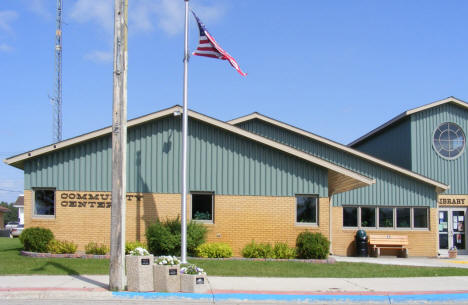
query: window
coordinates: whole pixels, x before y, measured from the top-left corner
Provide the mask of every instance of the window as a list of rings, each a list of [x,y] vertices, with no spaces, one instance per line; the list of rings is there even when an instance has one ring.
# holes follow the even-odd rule
[[[463,152],[465,145],[465,135],[461,127],[456,124],[447,122],[442,124],[434,131],[433,142],[433,146],[437,153],[444,158],[449,159],[453,159],[459,156]]]
[[[55,190],[51,189],[34,189],[34,216],[55,216]]]
[[[214,207],[213,194],[211,193],[191,193],[191,210],[192,214],[191,216],[192,220],[197,220],[204,221],[213,222]]]
[[[361,207],[361,227],[376,227],[376,223],[375,218],[376,216],[374,207]]]
[[[397,228],[410,228],[411,226],[410,221],[411,217],[410,213],[411,209],[409,208],[396,208],[397,215],[396,216]]]
[[[356,207],[344,206],[343,209],[343,227],[350,228],[362,227],[363,228],[388,230],[389,229],[426,229],[429,227],[428,208],[394,207]]]
[[[379,227],[382,228],[392,228],[393,226],[393,208],[379,208]]]
[[[317,224],[317,216],[318,196],[296,196],[296,223],[312,223]]]
[[[414,222],[413,224],[414,228],[428,228],[428,209],[426,208],[415,208],[413,209],[414,217]]]
[[[346,227],[357,227],[358,223],[358,208],[356,207],[343,207],[343,226]]]

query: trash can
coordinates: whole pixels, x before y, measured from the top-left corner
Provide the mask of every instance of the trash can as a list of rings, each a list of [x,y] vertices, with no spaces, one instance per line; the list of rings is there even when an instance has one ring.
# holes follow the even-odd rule
[[[356,236],[355,239],[357,255],[355,256],[362,257],[366,257],[369,255],[368,254],[367,233],[363,230],[359,230],[356,232]]]

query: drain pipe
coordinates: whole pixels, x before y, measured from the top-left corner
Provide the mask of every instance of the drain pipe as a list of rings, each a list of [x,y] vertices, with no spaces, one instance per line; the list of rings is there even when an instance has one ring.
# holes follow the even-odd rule
[[[330,241],[329,252],[331,254],[333,254],[332,241],[332,227],[333,229],[332,222],[332,215],[333,197],[333,193],[331,193],[329,199],[329,243]]]

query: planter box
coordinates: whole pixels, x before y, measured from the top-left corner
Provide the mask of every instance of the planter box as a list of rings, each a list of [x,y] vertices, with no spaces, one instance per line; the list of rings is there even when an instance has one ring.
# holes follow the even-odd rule
[[[126,258],[127,287],[127,291],[134,291],[138,292],[153,291],[153,271],[154,257],[153,255],[145,256],[135,256],[127,255]]]
[[[153,267],[153,273],[154,291],[159,292],[179,292],[181,287],[180,280],[180,265],[161,265],[155,264]]]
[[[448,257],[451,258],[456,258],[457,256],[457,250],[449,250],[448,253]]]
[[[180,288],[181,286],[181,292],[196,293],[205,293],[210,291],[209,287],[207,277],[206,275],[200,275],[182,274],[181,277],[181,282]]]

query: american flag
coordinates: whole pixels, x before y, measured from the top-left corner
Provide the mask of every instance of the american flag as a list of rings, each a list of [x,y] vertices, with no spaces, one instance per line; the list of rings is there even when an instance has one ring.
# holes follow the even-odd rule
[[[233,57],[229,55],[226,51],[222,49],[212,36],[208,32],[204,25],[193,11],[192,12],[197,22],[199,28],[200,36],[199,40],[199,44],[196,50],[192,53],[193,55],[209,57],[224,60],[228,60],[233,68],[234,68],[243,76],[248,75],[242,71],[237,63]]]

